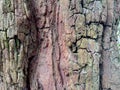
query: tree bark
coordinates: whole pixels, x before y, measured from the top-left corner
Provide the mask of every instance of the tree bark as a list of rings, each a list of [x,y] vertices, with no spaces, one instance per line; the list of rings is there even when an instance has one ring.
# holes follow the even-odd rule
[[[0,90],[118,90],[120,87],[120,74],[119,76],[120,68],[120,62],[119,51],[117,43],[118,38],[117,35],[117,28],[120,15],[120,0],[1,0],[0,3]]]

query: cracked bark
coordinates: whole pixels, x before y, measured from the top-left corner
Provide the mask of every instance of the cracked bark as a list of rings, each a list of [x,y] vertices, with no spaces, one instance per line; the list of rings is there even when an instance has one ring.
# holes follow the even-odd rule
[[[117,30],[118,22],[120,15],[120,0],[1,0],[0,3],[0,65],[0,90],[118,90],[120,87],[120,80],[119,71],[120,73],[119,53],[117,45]]]

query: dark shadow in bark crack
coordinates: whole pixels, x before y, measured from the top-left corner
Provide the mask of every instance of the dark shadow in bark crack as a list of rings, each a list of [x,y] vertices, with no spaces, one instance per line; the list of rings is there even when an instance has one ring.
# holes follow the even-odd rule
[[[25,2],[27,6],[27,10],[31,11],[30,12],[29,15],[30,13],[29,18],[27,15],[27,18],[20,21],[20,23],[18,23],[18,35],[18,39],[22,42],[20,43],[24,45],[25,42],[28,42],[27,49],[27,53],[25,53],[26,61],[22,61],[27,63],[24,63],[24,68],[23,70],[26,76],[26,89],[24,90],[32,90],[31,87],[32,79],[34,80],[36,80],[37,83],[38,81],[37,82],[37,77],[35,77],[38,62],[37,64],[37,62],[38,58],[37,60],[38,56],[37,58],[38,54],[38,51],[40,47],[41,43],[40,45],[41,42],[39,41],[41,41],[39,33],[43,33],[42,32],[38,32],[37,22],[36,20],[35,11],[36,13],[35,9],[36,9],[35,7],[34,0],[26,0]],[[20,33],[21,33],[25,35],[25,36],[23,40],[23,36],[19,36],[22,34],[19,34]],[[37,85],[37,88],[41,88],[42,85],[38,86],[40,85]],[[25,28],[27,29],[23,30],[25,26]],[[24,50],[25,48],[27,46],[24,46]],[[24,31],[27,30],[27,33]],[[42,89],[37,89],[40,90],[44,90]],[[33,79],[34,78],[36,78],[36,79]]]

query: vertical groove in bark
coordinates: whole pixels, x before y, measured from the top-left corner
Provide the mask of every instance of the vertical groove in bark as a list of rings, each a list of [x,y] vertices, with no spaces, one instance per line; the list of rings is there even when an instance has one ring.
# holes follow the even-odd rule
[[[56,1],[53,0],[53,1],[52,5],[53,4],[52,8],[53,8],[52,12],[53,10],[52,14],[53,12],[50,25],[51,29],[50,27],[51,33],[52,39],[51,37],[52,41],[52,47],[53,45],[52,50],[52,64],[53,76],[54,82],[55,90],[58,90],[57,79],[57,72],[56,74],[57,70],[56,69],[57,65],[56,61],[57,61],[56,51],[56,47],[58,47],[57,43],[58,41],[58,36],[57,35],[58,31],[57,33],[57,28],[56,21],[57,23],[56,16]],[[58,61],[59,61],[59,60],[58,59]]]

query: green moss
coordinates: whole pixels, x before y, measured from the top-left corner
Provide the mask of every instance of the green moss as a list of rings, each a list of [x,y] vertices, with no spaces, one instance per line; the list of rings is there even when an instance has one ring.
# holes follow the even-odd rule
[[[9,38],[7,36],[7,28],[5,31],[5,41],[4,39],[5,45],[4,43],[5,47],[6,49],[7,47],[8,55],[9,61],[10,59],[10,54],[9,56],[10,52],[10,48],[9,43]]]
[[[118,59],[118,62],[120,62],[120,56]]]
[[[4,13],[12,12],[13,11],[12,7],[11,0],[5,0],[3,4],[3,8],[2,8]]]
[[[5,39],[6,42],[5,47],[8,48],[8,52],[9,50],[9,40],[7,36],[7,30],[6,28],[5,33],[6,41]]]

